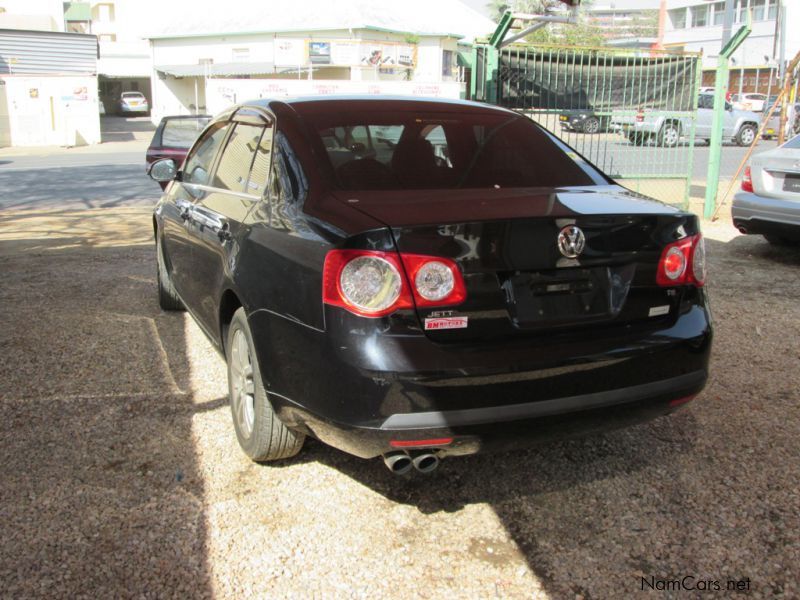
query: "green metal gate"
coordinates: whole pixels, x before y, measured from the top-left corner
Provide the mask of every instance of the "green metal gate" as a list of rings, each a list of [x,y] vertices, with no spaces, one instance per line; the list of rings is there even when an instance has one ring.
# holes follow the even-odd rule
[[[476,44],[473,48],[473,63],[471,89],[473,99],[493,103],[525,114],[554,133],[607,173],[628,187],[673,204],[688,205],[690,193],[698,94],[701,74],[700,55],[693,53],[674,53],[648,50],[564,47],[540,45],[512,45],[499,49],[490,44]]]

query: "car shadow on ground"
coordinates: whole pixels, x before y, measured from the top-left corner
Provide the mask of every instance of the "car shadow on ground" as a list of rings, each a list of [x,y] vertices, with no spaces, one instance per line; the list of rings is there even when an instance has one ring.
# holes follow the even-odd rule
[[[212,597],[210,574],[206,553],[205,491],[192,438],[192,415],[218,408],[225,400],[198,401],[189,390],[184,314],[164,314],[155,302],[152,245],[126,245],[123,230],[105,235],[107,247],[99,247],[83,237],[40,238],[33,247],[28,241],[0,240],[0,266],[4,274],[0,300],[4,308],[0,317],[0,441],[5,453],[0,467],[0,538],[0,586],[8,597],[97,596]]]

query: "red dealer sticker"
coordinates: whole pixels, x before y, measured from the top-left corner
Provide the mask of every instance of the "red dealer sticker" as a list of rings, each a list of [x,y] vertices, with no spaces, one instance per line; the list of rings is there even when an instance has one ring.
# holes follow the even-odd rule
[[[466,328],[468,325],[468,317],[465,316],[461,317],[452,317],[426,318],[424,321],[425,330],[431,330],[454,329]]]

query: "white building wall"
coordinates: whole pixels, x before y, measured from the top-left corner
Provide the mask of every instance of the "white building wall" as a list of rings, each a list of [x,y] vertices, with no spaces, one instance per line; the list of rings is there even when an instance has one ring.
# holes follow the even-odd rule
[[[97,78],[93,76],[65,77],[57,76],[1,76],[0,84],[0,145],[27,146],[46,146],[50,145],[69,146],[100,143],[101,139],[97,90]]]
[[[313,96],[339,94],[352,95],[382,95],[421,96],[458,99],[464,91],[464,84],[453,82],[427,83],[396,81],[292,80],[242,79],[208,79],[206,95],[209,114],[216,114],[232,105],[243,101],[264,98],[276,98],[294,96]]]
[[[5,11],[0,14],[0,28],[64,32],[63,5],[62,0],[0,0],[0,5]]]
[[[417,66],[414,73],[413,80],[421,82],[437,82],[441,81],[442,66],[442,47],[440,42],[440,38],[424,37],[419,40],[417,51]]]

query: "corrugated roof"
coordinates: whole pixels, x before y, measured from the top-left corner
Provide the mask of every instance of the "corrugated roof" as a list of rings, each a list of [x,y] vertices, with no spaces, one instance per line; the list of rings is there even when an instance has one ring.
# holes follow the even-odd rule
[[[469,40],[490,34],[496,27],[492,21],[457,0],[404,0],[398,3],[384,3],[368,0],[273,0],[256,4],[246,0],[227,0],[226,2],[204,5],[203,10],[183,12],[172,17],[165,15],[158,20],[165,26],[145,36],[152,39],[228,35],[368,29],[421,35],[458,37]]]
[[[13,30],[2,29],[0,33],[0,74],[95,74],[97,70],[97,38],[92,35],[52,32]]]

